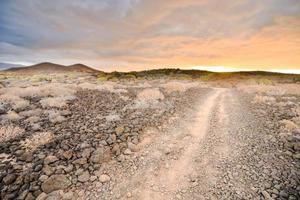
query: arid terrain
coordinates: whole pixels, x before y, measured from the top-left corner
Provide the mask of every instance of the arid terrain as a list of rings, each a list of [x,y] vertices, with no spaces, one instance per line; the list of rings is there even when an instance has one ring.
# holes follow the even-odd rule
[[[228,74],[217,74],[206,72],[171,70],[160,70],[126,73],[107,73],[95,71],[82,65],[70,66],[56,73],[54,68],[47,63],[46,70],[36,74],[34,68],[7,71],[0,73],[0,183],[1,199],[51,200],[96,199],[168,200],[173,199],[183,200],[220,199],[276,199],[297,200],[300,196],[300,76],[256,72]]]

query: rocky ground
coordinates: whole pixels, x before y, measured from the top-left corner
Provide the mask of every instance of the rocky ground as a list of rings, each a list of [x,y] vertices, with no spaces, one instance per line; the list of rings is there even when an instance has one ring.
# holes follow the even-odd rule
[[[45,85],[34,87],[34,91],[45,95],[17,95],[10,92],[19,85],[8,83],[4,84],[0,98],[2,102],[0,107],[1,125],[0,165],[1,199],[161,199],[300,199],[299,143],[300,138],[299,119],[300,95],[266,95],[257,103],[257,92],[248,93],[234,88],[218,88],[189,81],[156,80],[114,84],[97,83],[91,78],[80,80],[76,78],[62,86],[70,95],[65,97],[45,92]]]

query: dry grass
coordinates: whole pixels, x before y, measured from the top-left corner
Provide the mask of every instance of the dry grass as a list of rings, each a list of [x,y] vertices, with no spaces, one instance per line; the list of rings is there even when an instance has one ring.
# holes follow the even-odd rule
[[[166,105],[161,100],[165,99],[164,98],[164,95],[162,94],[158,88],[149,89],[151,88],[147,89],[144,89],[140,92],[137,94],[137,98],[133,103],[133,105],[127,107],[127,108],[132,109],[140,109],[155,108],[159,108],[164,109]]]
[[[5,93],[4,93],[0,95],[0,98],[1,102],[10,103],[11,103],[22,100],[22,98],[20,98],[20,97],[13,94]]]
[[[47,84],[43,86],[40,88],[40,92],[44,97],[47,96],[58,97],[73,96],[75,94],[76,90],[72,85],[67,84],[55,83],[50,83],[52,84]]]
[[[30,106],[30,101],[23,99],[30,97],[30,98],[37,97],[41,98],[40,103],[43,108],[61,108],[67,105],[67,101],[72,100],[76,98],[74,95],[76,90],[69,85],[66,84],[49,83],[37,86],[30,86],[25,88],[15,87],[2,88],[0,91],[0,100],[11,105],[13,110],[19,112],[24,110]],[[5,118],[11,119],[16,118],[17,120],[16,114],[11,113]]]
[[[4,94],[0,95],[0,101],[12,105],[12,108],[17,111],[21,111],[28,107],[29,105],[29,101],[26,100],[21,98],[18,96],[11,94]]]
[[[14,111],[8,111],[6,115],[4,115],[4,119],[11,121],[18,121],[20,118],[21,120],[21,118],[18,113],[17,113]]]
[[[24,110],[28,107],[29,107],[30,104],[29,101],[25,100],[22,99],[22,100],[17,101],[13,103],[13,107],[12,105],[13,110],[19,111],[23,111]]]
[[[82,83],[77,86],[82,89],[97,90],[101,90],[99,91],[103,90],[112,91],[114,90],[114,86],[111,84],[112,85],[106,84],[96,84],[85,82],[86,83]]]
[[[42,112],[42,110],[40,109],[32,109],[34,110],[29,110],[20,112],[18,113],[20,116],[27,117],[36,116],[40,116]]]
[[[43,108],[62,108],[66,106],[67,106],[67,102],[66,98],[62,97],[46,97],[48,98],[44,98],[40,100],[40,103]]]
[[[59,83],[47,83],[47,84],[36,86],[30,86],[25,88],[17,87],[12,87],[4,88],[0,90],[0,94],[3,94],[10,95],[23,98],[26,97],[46,97],[53,96],[51,97],[69,96],[73,96],[76,91],[71,85]]]
[[[254,93],[265,94],[273,96],[290,95],[300,95],[300,84],[284,84],[266,85],[257,85],[259,84],[253,85],[246,85],[242,84],[238,86],[238,89],[241,91],[249,93]]]
[[[281,124],[283,129],[286,131],[291,132],[297,130],[299,130],[299,128],[293,121],[287,120],[281,120],[280,123]]]
[[[79,88],[84,89],[95,90],[104,91],[108,91],[114,93],[126,93],[127,91],[126,89],[122,88],[117,88],[120,87],[119,85],[115,83],[109,82],[99,84],[95,84],[86,82],[78,85]]]
[[[11,139],[24,133],[24,129],[20,128],[21,127],[10,125],[6,125],[8,126],[1,126],[0,129],[0,140],[1,142],[4,141]]]
[[[253,104],[272,104],[276,102],[276,99],[274,97],[266,96],[259,95],[255,95],[255,96],[252,101]]]
[[[189,89],[199,86],[199,84],[195,82],[182,82],[176,81],[172,81],[164,84],[159,85],[162,87],[168,92],[170,93],[173,92],[184,92],[188,90]]]
[[[31,86],[30,87],[24,88],[17,87],[13,87],[5,88],[5,90],[3,92],[8,95],[13,95],[19,97],[31,97],[38,96],[39,92],[39,87],[35,87]]]
[[[158,88],[154,88],[152,89],[148,88],[150,89],[145,89],[138,93],[137,96],[137,100],[142,101],[155,101],[162,100],[164,99],[164,95],[162,94]]]
[[[25,141],[21,141],[21,145],[27,149],[29,151],[33,151],[38,147],[45,144],[49,143],[54,137],[54,134],[50,132],[40,132],[36,133],[29,138],[25,139]]]
[[[66,120],[66,118],[62,116],[61,115],[59,111],[49,110],[45,111],[45,112],[48,116],[49,120],[53,123],[58,123],[62,122]]]
[[[31,124],[36,123],[41,120],[40,119],[38,116],[32,116],[28,118],[24,121],[27,122]]]
[[[61,108],[66,106],[67,105],[64,99],[60,97],[46,97],[48,98],[44,98],[40,100],[40,103],[43,108]]]

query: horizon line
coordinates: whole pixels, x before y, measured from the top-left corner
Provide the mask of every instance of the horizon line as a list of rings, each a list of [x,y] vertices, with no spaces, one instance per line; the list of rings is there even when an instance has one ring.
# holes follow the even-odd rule
[[[269,72],[287,74],[300,74],[300,69],[272,69],[262,70],[257,68],[253,69],[242,67],[239,69],[233,67],[221,66],[205,66],[201,65],[203,66],[195,66],[180,68],[182,67],[169,67],[147,68],[136,70],[121,70],[117,72],[121,72],[140,71],[148,70],[163,69],[171,68],[169,69],[175,69],[177,68],[183,70],[194,70],[214,72],[219,73],[240,72],[253,72],[257,71],[262,72]],[[44,63],[50,63],[57,64],[59,63],[49,62],[51,61],[46,61],[44,62],[33,63],[27,62],[3,62],[6,63],[11,64],[22,65],[26,67],[33,65]],[[112,72],[117,70],[104,70],[100,68],[102,67],[96,67],[82,63],[74,63],[70,65],[77,64],[82,64],[92,68],[106,72]],[[64,65],[66,64],[58,64],[60,65]]]

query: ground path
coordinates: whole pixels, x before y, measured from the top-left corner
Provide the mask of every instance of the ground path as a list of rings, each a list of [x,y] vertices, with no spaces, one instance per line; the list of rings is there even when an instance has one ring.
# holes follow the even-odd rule
[[[272,144],[264,147],[264,141],[271,137],[267,134],[262,122],[252,115],[247,104],[235,89],[213,88],[201,96],[195,105],[189,110],[166,131],[150,130],[144,136],[135,155],[136,159],[132,162],[130,167],[122,167],[114,172],[114,185],[110,187],[110,192],[100,196],[104,199],[143,199],[147,200],[192,199],[272,199],[270,194],[265,192],[265,188],[271,188],[279,181],[275,180],[270,176],[278,177],[277,173],[281,173],[278,168],[286,166],[286,161],[282,162],[283,157],[279,156],[277,147]],[[274,167],[274,161],[278,166]]]

